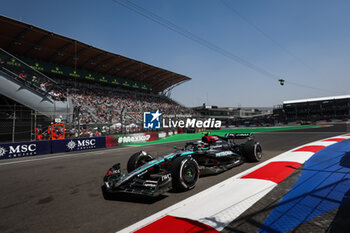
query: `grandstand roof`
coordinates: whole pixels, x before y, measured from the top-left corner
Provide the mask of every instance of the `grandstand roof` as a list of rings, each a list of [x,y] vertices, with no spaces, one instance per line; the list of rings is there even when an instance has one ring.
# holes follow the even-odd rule
[[[140,83],[145,83],[152,86],[152,91],[156,93],[164,90],[174,85],[191,79],[189,77],[166,70],[138,61],[116,54],[102,50],[70,38],[65,37],[28,24],[11,19],[0,15],[0,47],[17,56],[24,57],[47,62],[62,66],[74,67],[74,69],[80,69],[111,76],[118,77]]]
[[[301,103],[308,102],[325,101],[329,100],[346,99],[350,99],[350,95],[340,95],[342,96],[337,96],[323,97],[315,98],[303,99],[287,101],[283,101],[283,104],[290,104]]]

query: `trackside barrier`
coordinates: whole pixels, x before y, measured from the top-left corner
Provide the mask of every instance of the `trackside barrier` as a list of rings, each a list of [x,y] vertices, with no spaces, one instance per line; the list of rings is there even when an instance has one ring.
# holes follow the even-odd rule
[[[74,151],[94,149],[98,148],[102,148],[106,147],[106,137],[93,137],[91,138],[83,138],[69,139],[57,140],[35,141],[26,142],[10,143],[6,143],[0,144],[0,160],[5,159],[33,156],[45,154],[57,153]]]
[[[22,157],[33,156],[38,155],[47,154],[51,153],[51,141],[47,140],[48,141],[36,141],[26,142],[10,143],[0,144],[0,159],[6,159]]]
[[[120,145],[126,145],[134,143],[138,143],[154,141],[160,139],[177,134],[179,131],[169,131],[167,132],[164,131],[160,132],[153,132],[124,135],[108,136],[85,138],[64,139],[60,140],[31,141],[29,142],[7,143],[0,144],[0,160],[5,159],[39,155],[46,154],[67,152],[93,149],[117,146]]]
[[[144,133],[140,133],[125,135],[118,135],[114,136],[116,141],[117,145],[127,145],[135,143],[139,143],[155,141],[156,140],[161,139],[178,134],[178,132],[177,130],[174,130],[170,131],[152,132]],[[112,141],[110,140],[112,139],[108,139],[108,142]]]
[[[105,137],[106,142],[105,146],[108,147],[113,147],[118,145],[117,138],[115,136],[109,135]]]
[[[158,134],[157,132],[150,132],[146,133],[140,133],[125,135],[116,135],[116,140],[119,146],[120,145],[126,145],[136,143],[140,143],[154,141],[159,139]]]
[[[55,140],[51,142],[52,149],[52,153],[57,153],[75,151],[86,150],[93,149],[102,148],[106,147],[106,141],[105,137],[92,137],[90,138],[79,138],[73,139]]]

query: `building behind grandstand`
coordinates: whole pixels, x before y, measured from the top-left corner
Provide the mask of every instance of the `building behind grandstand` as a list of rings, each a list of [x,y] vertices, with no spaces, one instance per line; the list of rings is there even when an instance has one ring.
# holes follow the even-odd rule
[[[274,113],[281,121],[291,122],[294,121],[319,121],[336,119],[340,120],[344,120],[350,118],[350,95],[344,95],[340,96],[336,96],[315,98],[284,101],[283,105],[275,106]]]
[[[206,105],[205,103],[201,106],[191,108],[199,114],[204,117],[213,118],[222,120],[225,125],[245,125],[247,126],[252,125],[273,124],[274,122],[272,118],[273,109],[266,107],[236,107],[238,108],[230,107],[220,107],[213,105]]]

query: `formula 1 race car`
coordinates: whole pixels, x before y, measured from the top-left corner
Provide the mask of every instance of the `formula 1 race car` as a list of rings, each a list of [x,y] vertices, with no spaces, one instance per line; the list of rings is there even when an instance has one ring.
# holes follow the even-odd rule
[[[207,134],[203,136],[201,141],[187,143],[182,150],[178,150],[172,153],[155,158],[145,151],[141,151],[132,155],[129,159],[127,165],[127,174],[122,173],[120,167],[119,163],[112,166],[107,172],[103,179],[104,183],[103,190],[105,198],[112,193],[130,193],[156,197],[163,193],[172,189],[176,191],[185,191],[194,188],[200,175],[216,174],[222,172],[239,165],[245,161],[256,162],[260,161],[262,157],[262,149],[260,143],[255,141],[251,133],[228,133],[224,137],[218,136],[210,136]],[[244,143],[236,143],[235,139],[244,139]]]

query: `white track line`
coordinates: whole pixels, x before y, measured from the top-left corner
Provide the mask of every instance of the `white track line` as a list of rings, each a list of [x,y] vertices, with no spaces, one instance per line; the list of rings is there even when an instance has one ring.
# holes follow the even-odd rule
[[[74,153],[66,152],[70,154],[59,155],[50,154],[38,155],[39,156],[44,156],[51,155],[51,157],[49,157],[35,158],[34,156],[28,157],[29,159],[16,161],[8,162],[1,162],[1,159],[0,162],[0,166],[15,164],[33,162],[45,160],[57,159],[64,158],[74,157],[79,156],[83,157],[84,156],[95,155],[99,155],[104,154],[110,151],[128,149],[140,147],[153,146],[157,144],[148,144],[146,145],[130,145],[120,148],[114,148],[102,150],[94,150],[85,152],[81,151],[80,153]],[[160,144],[169,144],[179,142],[183,142],[181,141],[177,141],[173,142],[165,142]],[[192,141],[190,140],[182,140],[185,141]],[[22,158],[17,158],[20,159]]]
[[[104,153],[105,152],[101,153],[101,151],[88,151],[90,152],[70,154],[60,155],[53,155],[52,157],[36,158],[29,159],[25,160],[16,161],[0,163],[0,166],[8,165],[13,164],[24,163],[40,161],[45,160],[57,159],[71,157],[82,156],[96,155],[100,155]],[[117,148],[105,150],[108,151],[117,150],[130,149],[129,147],[123,147],[121,148]],[[136,146],[134,147],[138,147],[140,146]]]
[[[103,154],[101,151],[87,151],[89,152],[81,153],[83,152],[73,154],[61,155],[54,155],[51,157],[35,158],[31,157],[31,159],[22,160],[18,161],[6,162],[1,162],[1,159],[0,162],[0,166],[16,164],[23,163],[34,162],[38,161],[56,159],[73,157],[78,156],[98,155]],[[140,147],[151,146],[159,144],[169,144],[178,142],[189,141],[193,141],[191,140],[183,140],[179,141],[159,143],[158,143],[142,145],[129,145],[125,147],[119,148],[114,148],[105,150],[105,151],[120,150],[128,148],[133,148]],[[257,132],[253,134],[264,134],[262,133],[272,134],[273,132],[274,131],[270,132]],[[47,156],[45,155],[38,155],[41,156]],[[200,140],[198,139],[192,139],[195,140]]]

